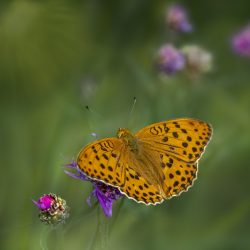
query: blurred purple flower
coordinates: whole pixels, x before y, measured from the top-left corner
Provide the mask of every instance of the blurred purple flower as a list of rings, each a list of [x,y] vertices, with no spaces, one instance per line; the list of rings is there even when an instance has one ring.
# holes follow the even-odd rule
[[[97,199],[102,208],[104,213],[107,217],[111,217],[112,215],[112,208],[113,202],[119,199],[122,195],[118,189],[101,182],[102,181],[93,180],[86,176],[78,167],[76,161],[71,161],[73,162],[69,164],[65,167],[76,170],[76,173],[70,172],[66,170],[64,172],[68,175],[76,179],[78,179],[91,182],[93,186],[93,190],[87,200],[88,205],[92,207],[91,200],[93,197]]]
[[[170,44],[166,44],[160,48],[158,52],[157,59],[157,68],[162,72],[168,75],[171,75],[183,69],[185,65],[185,59],[182,53],[172,45]]]
[[[238,54],[242,56],[249,57],[250,57],[250,25],[249,25],[245,27],[233,36],[232,41],[232,46],[234,51]]]
[[[66,201],[54,194],[50,193],[51,194],[46,194],[39,198],[38,201],[32,200],[35,205],[37,206],[40,211],[39,213],[39,217],[42,222],[46,224],[55,225],[61,224],[65,222],[65,219],[69,217],[69,208],[66,204]]]
[[[193,28],[188,19],[188,17],[186,9],[182,6],[177,4],[173,4],[168,8],[166,16],[166,21],[169,27],[175,31],[187,33],[192,31],[193,29]]]

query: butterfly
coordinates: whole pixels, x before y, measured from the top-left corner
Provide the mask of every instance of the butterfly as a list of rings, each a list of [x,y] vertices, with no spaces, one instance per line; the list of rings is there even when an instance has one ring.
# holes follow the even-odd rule
[[[101,139],[89,144],[80,151],[77,160],[78,167],[82,171],[90,178],[118,188],[122,194],[140,203],[156,205],[171,197],[176,196],[187,190],[191,187],[197,175],[198,165],[198,161],[202,155],[212,135],[212,127],[207,123],[199,120],[187,118],[182,118],[156,123],[145,127],[140,130],[134,135],[127,129],[123,128],[119,129],[116,137]]]

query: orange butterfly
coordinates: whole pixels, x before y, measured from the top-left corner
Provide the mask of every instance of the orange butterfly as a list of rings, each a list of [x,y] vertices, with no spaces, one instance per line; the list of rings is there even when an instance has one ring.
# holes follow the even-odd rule
[[[143,128],[134,135],[128,129],[119,129],[116,137],[99,140],[88,145],[82,149],[78,156],[77,163],[79,168],[89,177],[109,185],[116,187],[129,198],[141,203],[150,204],[156,204],[160,203],[165,199],[169,199],[188,189],[196,178],[198,167],[198,162],[208,143],[212,134],[212,128],[209,124],[199,120],[183,118],[156,123]]]

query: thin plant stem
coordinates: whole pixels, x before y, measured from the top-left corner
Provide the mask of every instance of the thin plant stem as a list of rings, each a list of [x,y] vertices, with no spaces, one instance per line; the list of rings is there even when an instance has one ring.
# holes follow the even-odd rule
[[[53,229],[49,227],[44,227],[43,231],[42,229],[40,240],[39,243],[42,250],[46,250],[50,249],[48,247],[48,238],[49,234]]]
[[[123,206],[125,198],[126,197],[122,197],[117,209],[116,214],[114,215],[110,230],[110,234],[112,233],[114,226],[115,225],[118,218],[121,212],[121,210]]]
[[[87,249],[90,250],[95,249],[96,244],[98,240],[98,236],[100,231],[100,207],[98,207],[96,211],[97,211],[97,225],[94,236],[93,237]]]

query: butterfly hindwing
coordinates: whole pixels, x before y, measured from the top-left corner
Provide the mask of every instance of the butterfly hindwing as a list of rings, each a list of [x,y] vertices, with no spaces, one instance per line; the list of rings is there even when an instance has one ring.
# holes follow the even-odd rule
[[[156,204],[160,203],[164,200],[160,193],[159,192],[158,188],[154,185],[153,185],[148,182],[131,167],[130,168],[127,164],[125,171],[126,178],[125,182],[124,187],[121,188],[120,191],[130,198],[134,199],[138,202],[146,204]]]
[[[198,167],[198,163],[191,164],[180,161],[173,157],[168,154],[160,154],[162,170],[165,176],[163,189],[168,199],[179,194],[184,191],[187,191],[189,187],[191,187],[193,183],[197,176]]]

